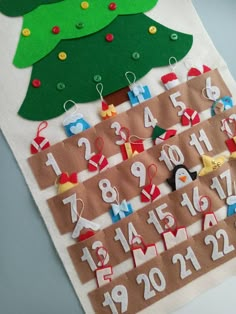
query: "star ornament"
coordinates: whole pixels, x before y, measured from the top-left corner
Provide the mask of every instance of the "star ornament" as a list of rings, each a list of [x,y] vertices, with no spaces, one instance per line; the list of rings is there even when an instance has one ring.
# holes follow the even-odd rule
[[[203,176],[217,169],[223,165],[226,161],[226,158],[223,156],[216,157],[212,157],[205,155],[203,155],[202,158],[204,167],[202,169],[199,173],[199,176]]]

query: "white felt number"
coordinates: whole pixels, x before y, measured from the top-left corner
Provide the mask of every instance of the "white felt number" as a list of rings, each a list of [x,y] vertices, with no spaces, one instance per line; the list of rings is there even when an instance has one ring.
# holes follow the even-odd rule
[[[160,221],[164,220],[165,218],[166,222],[165,228],[172,228],[170,227],[174,226],[175,222],[173,215],[169,212],[163,212],[163,210],[164,210],[168,207],[166,203],[164,203],[156,208],[154,213],[154,210],[149,211],[149,217],[147,221],[148,224],[153,224],[160,235],[164,231],[160,223]]]
[[[186,206],[192,216],[196,216],[197,214],[197,212],[205,211],[209,206],[209,201],[207,197],[201,197],[199,194],[199,189],[197,186],[193,188],[193,194],[192,199],[193,201],[191,202],[187,193],[183,193],[182,195],[182,199],[181,204],[183,207]],[[200,200],[201,198],[201,204],[199,204]]]
[[[198,261],[194,252],[191,247],[188,247],[187,249],[187,253],[184,257],[182,254],[175,254],[172,258],[172,263],[175,264],[178,262],[180,263],[180,277],[182,280],[191,275],[192,273],[193,272],[189,269],[187,269],[186,262],[186,261],[190,260],[192,264],[196,271],[200,270],[201,268],[201,267]]]
[[[107,179],[103,179],[99,181],[99,187],[102,192],[102,198],[104,202],[109,203],[113,203],[117,198],[117,194],[116,190],[112,187],[110,181]]]
[[[212,86],[211,79],[211,77],[208,77],[206,80],[206,91],[207,97],[211,100],[215,101],[220,98],[220,89],[216,86]]]
[[[145,185],[146,181],[146,168],[143,163],[139,162],[136,162],[132,164],[131,169],[131,173],[136,177],[140,179],[139,182],[139,187],[143,187]]]
[[[186,105],[181,101],[177,100],[178,97],[181,97],[181,93],[179,91],[169,96],[172,103],[175,108],[178,108],[179,106],[180,110],[178,112],[178,116],[182,116],[184,112],[185,108],[186,110]]]
[[[126,239],[121,229],[122,228],[116,228],[115,231],[116,234],[114,238],[115,241],[120,241],[121,244],[125,252],[126,253],[130,251],[130,245],[136,243],[141,243],[141,241],[139,237],[135,238],[135,242],[134,239],[134,237],[138,235],[138,234],[132,222],[129,222],[127,226],[128,228],[128,242]]]
[[[172,145],[168,147],[167,152],[164,148],[161,152],[161,156],[159,158],[160,161],[164,161],[169,171],[172,171],[176,165],[180,164],[184,164],[184,156],[179,147],[175,145]]]
[[[220,179],[223,180],[225,177],[226,182],[227,192],[227,196],[226,195],[218,178],[216,177],[212,178],[212,182],[211,189],[215,189],[218,194],[218,195],[222,200],[227,198],[229,196],[233,195],[232,194],[232,182],[230,170],[229,169],[219,175]]]
[[[74,194],[73,194],[66,198],[62,200],[62,201],[64,205],[69,204],[70,204],[71,212],[71,218],[73,223],[74,223],[78,220],[77,207],[77,197],[75,192]]]
[[[225,119],[224,119],[221,121],[222,125],[221,129],[222,131],[227,133],[230,138],[234,136],[234,135],[229,124],[231,122],[235,122],[236,120],[236,114],[231,114],[233,115],[230,115],[228,119],[230,120],[228,121]]]
[[[202,128],[199,132],[199,137],[197,138],[196,134],[191,134],[190,136],[191,138],[190,145],[195,147],[199,154],[199,155],[203,155],[204,153],[204,149],[202,147],[201,142],[204,143],[205,147],[206,147],[207,151],[212,151],[213,149],[211,144],[204,130]]]
[[[211,257],[213,261],[215,261],[223,257],[234,250],[235,249],[233,245],[229,245],[229,240],[228,235],[225,230],[221,229],[220,229],[216,231],[215,236],[211,235],[207,235],[204,240],[206,245],[208,245],[212,243],[213,246],[212,253]],[[222,237],[223,239],[223,251],[219,251],[219,249],[218,240]]]
[[[157,124],[158,123],[157,119],[154,118],[152,113],[149,107],[145,107],[144,110],[144,124],[145,128],[149,128],[150,127],[154,128]]]
[[[144,299],[147,300],[155,296],[156,294],[156,292],[154,291],[160,292],[164,291],[166,287],[166,281],[160,269],[156,268],[152,268],[150,271],[148,276],[145,274],[139,274],[136,279],[137,284],[142,284],[140,283],[144,282]],[[156,281],[155,277],[156,275],[159,282]]]
[[[115,143],[118,145],[123,145],[126,141],[126,139],[127,135],[123,132],[121,131],[121,127],[120,123],[116,122],[114,122],[111,124],[111,128],[114,129],[115,129],[115,134],[118,136],[122,136],[122,138],[121,139],[116,141]]]
[[[84,145],[85,147],[85,160],[89,160],[92,157],[93,153],[91,151],[91,145],[88,139],[84,138],[80,138],[78,141],[78,146],[81,147]]]
[[[109,292],[105,292],[104,294],[104,298],[103,307],[109,306],[112,314],[117,314],[119,313],[116,306],[117,303],[121,304],[120,305],[121,311],[120,313],[125,313],[127,311],[128,307],[128,293],[126,287],[123,285],[117,285],[112,289],[111,294]]]
[[[98,249],[97,252],[98,255],[101,256],[101,260],[104,262],[99,261],[97,265],[96,264],[94,261],[88,248],[86,247],[82,249],[83,253],[82,257],[81,255],[81,260],[84,261],[86,261],[88,263],[91,270],[94,271],[99,267],[106,265],[109,261],[109,254],[103,248],[102,249],[103,245],[101,241],[95,241],[92,246],[92,250],[94,250]]]
[[[57,176],[61,175],[61,171],[52,153],[48,153],[47,156],[48,158],[46,162],[46,166],[50,166],[52,167],[54,171]]]

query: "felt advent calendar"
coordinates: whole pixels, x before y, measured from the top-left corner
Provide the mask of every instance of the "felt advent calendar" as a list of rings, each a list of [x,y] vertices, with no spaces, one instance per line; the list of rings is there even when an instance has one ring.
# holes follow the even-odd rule
[[[236,84],[206,33],[190,1],[186,0],[139,0],[127,1],[29,0],[14,3],[4,0],[0,4],[0,23],[8,26],[9,39],[6,45],[8,52],[1,60],[1,67],[7,75],[1,82],[1,128],[11,147],[78,297],[86,313],[168,313],[203,291],[203,283],[210,286],[221,280],[220,271],[227,276],[235,274],[236,252],[236,117],[235,96]],[[16,133],[15,125],[21,126]]]

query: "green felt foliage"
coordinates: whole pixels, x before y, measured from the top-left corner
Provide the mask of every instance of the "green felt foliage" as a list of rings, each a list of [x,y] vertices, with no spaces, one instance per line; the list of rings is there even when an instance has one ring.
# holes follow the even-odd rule
[[[116,0],[116,9],[113,10],[109,8],[111,1],[109,0],[88,0],[89,7],[85,9],[80,6],[83,1],[77,0],[68,0],[48,5],[44,5],[25,15],[24,18],[22,30],[27,29],[31,32],[29,36],[25,36],[21,33],[19,42],[15,57],[13,62],[16,66],[21,68],[30,66],[51,52],[62,39],[66,39],[79,38],[96,32],[108,25],[119,15],[134,14],[145,12],[149,10],[155,6],[158,0]],[[58,26],[60,29],[57,34],[53,33],[52,30],[54,26]]]
[[[127,16],[120,16],[116,19],[107,27],[92,35],[78,39],[67,40],[61,41],[59,45],[46,57],[35,64],[33,68],[31,79],[26,97],[18,113],[26,119],[35,120],[46,120],[60,115],[64,113],[63,104],[66,100],[71,99],[77,102],[82,103],[92,101],[100,98],[95,87],[100,78],[104,88],[104,96],[118,90],[128,85],[125,75],[125,71],[132,71],[138,79],[142,77],[154,67],[159,67],[169,65],[169,59],[172,55],[178,60],[182,59],[188,52],[192,46],[193,38],[191,35],[181,33],[166,27],[160,24],[143,14]],[[32,87],[32,80],[39,79],[42,85],[38,88]],[[66,52],[67,58],[63,61],[58,58],[59,52]],[[107,34],[113,34],[114,38],[110,43],[105,38]],[[157,30],[155,34],[150,34],[149,31],[150,26],[155,26]]]
[[[29,12],[33,10],[39,6],[45,4],[49,4],[64,1],[62,0],[0,0],[0,12],[4,14],[5,15],[13,17],[24,15]]]

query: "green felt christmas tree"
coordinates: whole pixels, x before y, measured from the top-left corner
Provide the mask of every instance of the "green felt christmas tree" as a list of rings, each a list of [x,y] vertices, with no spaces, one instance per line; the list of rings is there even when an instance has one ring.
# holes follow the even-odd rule
[[[104,87],[104,96],[112,93],[128,85],[125,73],[129,71],[134,72],[138,80],[153,68],[168,65],[170,56],[174,56],[178,60],[182,59],[191,48],[193,39],[191,35],[178,32],[160,24],[146,16],[142,12],[149,10],[156,4],[158,0],[133,0],[131,5],[129,0],[121,0],[116,2],[91,0],[90,1],[64,0],[65,1],[39,6],[33,11],[25,15],[22,32],[14,60],[14,64],[19,67],[33,66],[31,78],[26,97],[19,111],[20,116],[30,120],[43,120],[55,117],[64,113],[63,105],[66,100],[72,99],[80,103],[89,102],[99,98],[95,85],[100,81]],[[62,18],[62,10],[69,19]]]

